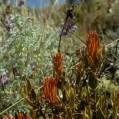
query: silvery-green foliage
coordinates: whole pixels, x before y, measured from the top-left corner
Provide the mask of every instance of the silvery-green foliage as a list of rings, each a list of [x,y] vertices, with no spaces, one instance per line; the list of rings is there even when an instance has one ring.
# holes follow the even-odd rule
[[[52,75],[52,57],[57,50],[58,43],[59,29],[51,27],[47,28],[47,30],[46,31],[47,24],[43,24],[42,21],[40,21],[34,24],[31,18],[22,16],[18,14],[14,14],[10,16],[12,17],[13,28],[9,31],[11,32],[4,32],[4,36],[2,38],[2,44],[0,48],[0,74],[7,70],[8,71],[11,83],[10,84],[6,89],[5,87],[5,91],[9,97],[8,102],[11,103],[10,100],[13,100],[13,103],[21,97],[20,95],[20,91],[22,86],[25,82],[24,81],[21,77],[26,76],[26,77],[30,77],[34,71],[31,69],[35,67],[35,75],[32,81],[32,83],[36,83],[35,87],[41,87],[44,76],[51,75]],[[14,78],[13,77],[12,75],[13,67],[16,67],[18,71],[19,75]],[[2,102],[6,101],[7,97],[5,100],[2,97]],[[8,94],[11,93],[13,94]]]
[[[32,22],[33,21],[29,18],[23,17],[17,15],[14,19],[14,27],[10,33],[9,34],[5,34],[4,44],[2,48],[1,47],[2,56],[6,56],[7,54],[8,58],[6,60],[6,69],[8,64],[9,65],[18,64],[20,67],[23,66],[25,71],[25,63],[29,63],[28,64],[36,61],[40,66],[41,63],[41,69],[43,64],[44,65],[43,68],[44,70],[44,66],[49,65],[51,64],[49,62],[48,64],[46,63],[51,61],[51,56],[54,51],[56,51],[57,44],[58,38],[58,31],[59,30],[51,28],[47,30],[49,31],[45,31],[45,25],[44,25],[41,23],[40,22],[34,25]],[[12,66],[8,66],[9,69]]]

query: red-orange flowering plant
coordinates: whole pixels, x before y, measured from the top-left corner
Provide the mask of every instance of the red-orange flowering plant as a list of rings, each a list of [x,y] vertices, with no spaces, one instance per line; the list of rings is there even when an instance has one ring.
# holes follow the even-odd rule
[[[51,77],[47,77],[44,82],[44,87],[43,87],[45,98],[48,102],[54,105],[56,105],[60,103],[60,100],[57,94],[57,80],[56,82],[55,78]]]
[[[99,37],[97,33],[98,32],[90,32],[88,37],[87,44],[87,50],[89,61],[90,62],[95,64],[97,60],[97,58],[99,54],[98,54],[100,50],[100,44]]]

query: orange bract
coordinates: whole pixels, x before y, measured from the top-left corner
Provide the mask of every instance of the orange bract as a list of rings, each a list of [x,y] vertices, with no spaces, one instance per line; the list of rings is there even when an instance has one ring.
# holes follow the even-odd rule
[[[52,78],[53,77],[49,77],[45,79],[44,84],[44,94],[47,101],[52,104],[59,104],[60,101],[57,95],[57,83],[56,79]]]
[[[63,60],[64,58],[62,53],[61,52],[57,52],[55,56],[54,57],[54,68],[56,75],[57,80],[59,80],[61,78],[61,74],[62,74],[64,69],[63,68]]]
[[[96,32],[90,32],[88,37],[87,46],[88,56],[93,64],[94,63],[96,62],[98,53],[100,49],[100,43],[98,35]]]

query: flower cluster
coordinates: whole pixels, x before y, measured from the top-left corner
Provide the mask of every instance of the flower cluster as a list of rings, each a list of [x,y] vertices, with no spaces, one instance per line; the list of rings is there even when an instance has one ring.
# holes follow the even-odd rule
[[[88,38],[87,44],[87,48],[89,60],[90,61],[95,64],[96,63],[98,54],[100,50],[100,43],[98,35],[96,32],[90,32]]]
[[[45,99],[50,103],[54,105],[56,105],[60,103],[60,100],[57,94],[57,83],[55,79],[56,78],[48,77],[47,77],[44,82],[44,89],[43,87],[44,91]]]

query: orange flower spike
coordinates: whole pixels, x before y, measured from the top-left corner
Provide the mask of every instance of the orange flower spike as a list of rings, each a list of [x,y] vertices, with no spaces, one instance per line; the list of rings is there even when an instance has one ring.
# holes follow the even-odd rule
[[[57,52],[55,56],[54,57],[54,68],[55,72],[58,77],[56,78],[60,78],[61,74],[62,74],[64,69],[63,68],[63,60],[64,58],[62,53],[61,52]]]
[[[54,79],[50,80],[50,85],[49,83],[50,89],[50,103],[53,103],[54,99],[54,94],[53,87],[54,85],[53,84],[53,80]]]
[[[97,56],[97,54],[100,48],[100,44],[98,36],[99,35],[95,32],[90,32],[88,38],[87,44],[88,56],[92,59],[90,60],[94,62],[92,63],[95,63]]]
[[[53,83],[53,89],[52,87],[53,93],[53,103],[55,104],[57,101],[57,89],[56,80],[54,80]]]
[[[49,92],[50,97],[49,95],[50,104],[51,102],[52,104],[54,99],[54,95],[53,86],[54,88],[53,80],[55,79],[51,79],[49,85],[50,94]]]
[[[50,79],[49,84],[49,91],[50,89],[49,94],[49,103],[52,103],[53,98],[52,100],[53,97],[52,93],[53,95],[52,90],[52,79]]]
[[[46,78],[44,82],[44,88],[43,86],[44,94],[46,99],[49,100],[49,78]]]
[[[60,101],[57,94],[57,87],[56,80],[54,78],[51,82],[51,88],[52,86],[51,91],[51,97],[52,95],[51,99],[51,103],[55,105],[58,104],[59,104]]]
[[[57,95],[57,80],[55,78],[51,77],[50,78],[46,78],[44,82],[44,93],[46,100],[50,103],[54,105],[59,103],[60,101]]]

